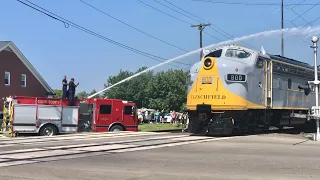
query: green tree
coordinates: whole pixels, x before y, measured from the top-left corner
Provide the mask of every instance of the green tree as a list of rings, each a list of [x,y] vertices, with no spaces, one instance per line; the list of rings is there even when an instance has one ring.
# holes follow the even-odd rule
[[[85,99],[88,97],[88,93],[84,91],[80,91],[82,92],[77,93],[77,95],[76,95],[78,98]]]
[[[104,93],[104,97],[121,99],[126,100],[134,101],[137,104],[138,108],[142,108],[140,107],[145,106],[148,104],[148,98],[146,95],[147,89],[149,84],[153,77],[153,71],[149,71],[145,73],[131,79],[110,89]],[[138,69],[135,73],[127,71],[122,71],[121,69],[118,75],[109,77],[105,86],[106,87],[110,86],[122,80],[142,71],[146,69],[148,67],[143,67]]]
[[[179,111],[183,110],[186,101],[187,91],[186,79],[187,73],[181,70],[170,70],[166,71],[162,71],[155,74],[153,71],[149,71],[131,79],[112,88],[105,92],[103,97],[114,98],[133,101],[136,103],[138,108],[144,107],[157,109],[161,110],[163,109],[167,111],[172,110]],[[124,79],[142,71],[146,69],[146,67],[141,67],[143,68],[138,69],[135,73],[127,71],[120,70],[119,74],[115,76],[110,76],[107,80],[105,87],[110,86]]]
[[[97,92],[94,88],[89,94],[89,95],[93,95],[93,94],[97,93]],[[92,98],[102,98],[99,94],[97,95],[96,95]]]
[[[53,90],[55,94],[55,96],[53,97],[60,98],[61,98],[63,93],[62,94],[62,90],[57,89],[53,89]]]
[[[173,110],[178,111],[182,111],[186,101],[187,91],[186,79],[187,73],[181,70],[171,70],[171,69],[165,72],[159,72],[155,75],[154,79],[149,86],[148,91],[149,104],[148,108],[160,109],[164,109],[167,111]]]

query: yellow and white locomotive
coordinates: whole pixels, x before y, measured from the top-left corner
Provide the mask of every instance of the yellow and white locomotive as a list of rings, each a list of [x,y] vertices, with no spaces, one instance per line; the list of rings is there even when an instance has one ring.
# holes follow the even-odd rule
[[[312,65],[277,55],[266,54],[263,50],[260,52],[240,46],[231,45],[229,46],[224,46],[214,49],[191,67],[188,77],[187,109],[189,116],[189,123],[188,130],[192,133],[225,134],[231,134],[235,132],[250,131],[256,128],[268,128],[272,125],[281,128],[284,126],[299,126],[309,123],[309,110],[315,102],[315,98],[313,88],[307,82],[314,79],[314,71]]]

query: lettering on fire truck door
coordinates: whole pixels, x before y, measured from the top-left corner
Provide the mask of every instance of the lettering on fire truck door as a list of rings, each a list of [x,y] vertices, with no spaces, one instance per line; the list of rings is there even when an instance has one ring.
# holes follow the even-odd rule
[[[108,128],[112,121],[112,105],[108,104],[100,104],[99,109],[98,121],[97,126],[99,128]]]

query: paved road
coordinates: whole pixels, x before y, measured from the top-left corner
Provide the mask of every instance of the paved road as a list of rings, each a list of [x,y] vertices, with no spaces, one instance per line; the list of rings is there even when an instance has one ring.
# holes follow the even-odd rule
[[[1,139],[0,146],[0,180],[54,180],[58,179],[73,180],[103,180],[107,179],[114,180],[120,179],[133,180],[168,180],[227,179],[268,179],[320,179],[320,143],[307,140],[296,135],[285,135],[275,134],[220,138],[195,136],[179,133],[135,133],[125,132],[118,133],[83,134],[49,137],[15,138],[15,140]]]

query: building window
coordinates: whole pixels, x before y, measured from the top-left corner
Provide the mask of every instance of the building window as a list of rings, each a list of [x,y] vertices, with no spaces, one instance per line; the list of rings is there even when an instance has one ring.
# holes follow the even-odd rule
[[[9,86],[10,84],[10,72],[5,72],[5,85]]]
[[[21,74],[21,85],[22,87],[26,87],[26,74]]]
[[[111,105],[100,105],[100,114],[111,114]]]

